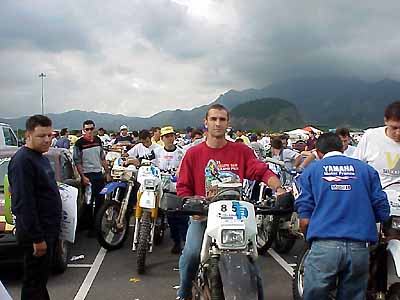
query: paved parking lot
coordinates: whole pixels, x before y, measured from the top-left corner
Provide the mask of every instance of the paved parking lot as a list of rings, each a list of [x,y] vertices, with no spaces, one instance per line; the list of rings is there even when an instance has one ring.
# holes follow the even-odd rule
[[[85,254],[85,259],[74,262],[70,262],[70,266],[64,274],[51,276],[48,286],[52,299],[61,300],[112,300],[127,299],[136,300],[175,299],[176,287],[179,283],[178,256],[169,253],[171,244],[167,236],[162,245],[154,248],[153,254],[149,254],[146,275],[139,276],[135,270],[136,259],[135,253],[131,251],[131,236],[122,248],[108,253],[98,245],[96,239],[90,238],[83,232],[78,234],[75,245],[71,245],[69,256]],[[283,300],[292,299],[292,286],[290,273],[291,267],[295,260],[294,255],[302,248],[302,242],[298,241],[291,253],[281,257],[273,252],[264,256],[260,256],[258,261],[262,270],[264,283],[265,295],[266,299]],[[19,299],[21,274],[17,266],[5,266],[1,265],[0,279],[9,291],[14,300]]]

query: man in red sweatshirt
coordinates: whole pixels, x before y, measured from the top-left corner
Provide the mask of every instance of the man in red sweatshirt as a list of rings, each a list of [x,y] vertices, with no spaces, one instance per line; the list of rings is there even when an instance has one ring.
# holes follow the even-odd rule
[[[209,191],[206,188],[205,168],[210,160],[214,160],[217,164],[219,169],[225,171],[230,171],[238,175],[242,181],[244,179],[256,180],[265,182],[268,186],[277,191],[278,195],[286,192],[281,186],[281,182],[266,164],[257,159],[253,150],[244,144],[231,142],[226,140],[225,135],[226,130],[229,124],[229,111],[223,106],[218,103],[209,107],[205,117],[204,124],[208,131],[206,141],[190,148],[186,153],[181,164],[177,186],[177,193],[179,197],[190,196],[207,196]],[[178,299],[191,299],[192,282],[194,279],[199,265],[202,240],[206,226],[206,220],[198,216],[192,216],[190,223],[185,246],[179,262],[180,274],[180,288],[178,292]]]

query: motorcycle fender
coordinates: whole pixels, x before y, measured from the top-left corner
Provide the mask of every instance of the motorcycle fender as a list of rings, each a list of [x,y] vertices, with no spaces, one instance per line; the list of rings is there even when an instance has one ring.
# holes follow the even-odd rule
[[[242,253],[224,253],[220,255],[219,266],[219,270],[221,278],[225,300],[257,300],[258,298],[257,279],[255,266],[246,254]]]
[[[388,264],[392,263],[394,266],[395,272],[398,278],[399,277],[400,279],[400,241],[398,240],[392,239],[394,240],[389,240],[387,247],[387,250],[390,254],[390,256],[388,256]]]
[[[147,208],[151,209],[156,207],[156,196],[154,192],[152,192],[144,191],[141,196],[140,199],[139,205],[143,208]]]
[[[106,185],[101,191],[100,194],[105,195],[113,193],[117,188],[122,187],[120,188],[125,188],[127,187],[127,183],[123,182],[111,182],[107,184]]]

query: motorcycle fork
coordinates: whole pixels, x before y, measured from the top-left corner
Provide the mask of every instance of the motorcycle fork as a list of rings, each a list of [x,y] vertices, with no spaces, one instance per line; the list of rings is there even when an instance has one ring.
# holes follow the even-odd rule
[[[126,217],[126,213],[130,195],[133,187],[131,182],[129,182],[128,185],[128,189],[123,199],[121,207],[119,214],[117,218],[117,228],[123,228],[124,224],[124,218]]]
[[[159,196],[160,195],[156,194],[156,201],[155,208],[151,209],[151,213],[152,227],[150,235],[150,239],[149,252],[151,253],[153,249],[153,245],[154,235],[155,231],[156,221],[158,217],[159,200]]]
[[[143,210],[144,209],[140,207],[140,200],[142,193],[143,192],[138,192],[136,207],[135,214],[135,226],[133,242],[132,246],[132,250],[136,252],[136,246],[138,242],[139,231],[140,223],[140,219],[142,215]],[[151,212],[152,228],[150,234],[150,239],[149,252],[152,252],[153,248],[153,243],[155,227],[155,223],[157,219],[158,215],[158,209],[159,197],[157,197],[156,202],[156,207],[152,209],[151,208]]]
[[[136,246],[138,242],[139,228],[139,222],[142,215],[142,209],[139,204],[140,204],[140,199],[142,194],[143,193],[139,191],[137,194],[137,199],[135,213],[135,225],[133,241],[132,246],[132,250],[135,251],[136,251]]]

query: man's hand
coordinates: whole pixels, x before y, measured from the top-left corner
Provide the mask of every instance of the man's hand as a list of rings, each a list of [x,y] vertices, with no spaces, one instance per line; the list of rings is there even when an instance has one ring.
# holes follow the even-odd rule
[[[90,185],[90,181],[88,177],[84,176],[82,176],[82,182],[84,186],[86,186]]]
[[[139,167],[140,165],[140,161],[138,159],[134,158],[128,158],[126,162],[127,165],[132,164],[136,167]]]
[[[310,219],[306,218],[308,219],[300,219],[300,230],[305,236],[306,234],[308,225],[310,221]]]
[[[33,250],[34,248],[33,256],[39,257],[44,256],[47,252],[47,245],[45,241],[38,243],[33,243]]]
[[[286,189],[285,189],[281,187],[280,187],[276,189],[276,194],[277,196],[287,193]]]
[[[112,178],[109,172],[107,172],[106,175],[106,182],[111,182],[112,180]]]

